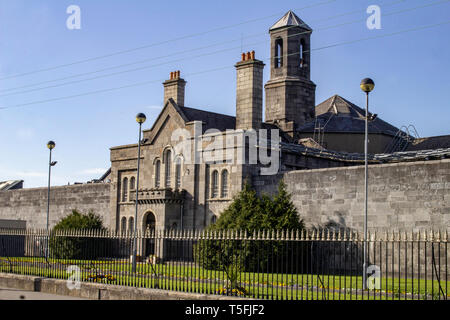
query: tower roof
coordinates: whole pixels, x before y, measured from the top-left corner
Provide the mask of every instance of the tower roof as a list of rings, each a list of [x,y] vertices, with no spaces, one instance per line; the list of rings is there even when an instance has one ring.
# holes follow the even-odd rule
[[[293,11],[289,10],[284,16],[269,29],[269,31],[275,30],[276,29],[285,27],[290,26],[296,26],[301,27],[310,31],[312,31],[312,29],[296,15]]]

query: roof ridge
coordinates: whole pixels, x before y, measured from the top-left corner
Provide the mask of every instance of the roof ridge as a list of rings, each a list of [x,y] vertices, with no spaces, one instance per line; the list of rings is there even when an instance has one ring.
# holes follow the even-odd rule
[[[286,14],[275,23],[269,30],[272,30],[289,26],[296,26],[304,28],[310,31],[312,31],[311,27],[310,27],[301,19],[291,10],[289,10]]]
[[[193,110],[202,112],[206,113],[210,113],[223,116],[235,118],[235,116],[225,114],[212,111],[211,111],[200,109],[184,106],[178,106],[179,108],[183,108]]]

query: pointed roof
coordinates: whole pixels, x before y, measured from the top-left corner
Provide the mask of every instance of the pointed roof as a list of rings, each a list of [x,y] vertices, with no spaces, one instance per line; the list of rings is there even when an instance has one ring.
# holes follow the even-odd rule
[[[298,130],[304,132],[315,132],[316,127],[320,125],[324,132],[343,133],[365,133],[365,110],[338,95],[335,95],[316,106],[315,111],[315,119],[301,126]],[[395,136],[399,130],[399,129],[377,117],[375,120],[369,122],[368,127],[370,133],[386,134],[387,135]]]
[[[349,101],[338,95],[335,95],[316,106],[315,112],[317,116],[328,113],[332,113],[336,115],[342,116],[346,116],[358,118],[365,118],[365,110],[357,106]]]
[[[296,26],[301,27],[310,31],[312,31],[312,29],[296,15],[293,11],[289,10],[284,16],[269,29],[269,31],[275,30],[276,29],[285,27],[290,26]]]

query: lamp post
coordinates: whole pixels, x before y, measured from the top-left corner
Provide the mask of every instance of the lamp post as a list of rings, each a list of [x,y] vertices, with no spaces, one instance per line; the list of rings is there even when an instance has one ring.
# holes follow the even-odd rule
[[[46,225],[47,239],[46,254],[46,258],[48,258],[49,250],[49,216],[50,196],[50,191],[51,171],[51,167],[55,165],[56,165],[56,161],[52,163],[52,151],[55,147],[55,142],[50,140],[47,144],[47,148],[49,149],[49,163],[48,178],[48,182],[47,203],[47,208]]]
[[[364,247],[363,270],[363,290],[367,290],[367,246],[368,212],[368,122],[369,114],[368,110],[369,104],[369,93],[374,89],[375,85],[373,80],[369,78],[366,78],[361,81],[360,87],[366,94],[366,100],[365,123],[365,148],[364,146],[365,154],[365,189],[364,212]]]
[[[138,145],[137,166],[136,189],[135,211],[134,222],[134,236],[133,255],[132,268],[132,272],[136,272],[136,268],[137,246],[137,242],[136,235],[137,231],[138,207],[138,194],[139,182],[140,160],[140,154],[142,125],[146,120],[146,116],[142,113],[138,113],[136,116],[136,120],[139,125],[139,136]]]

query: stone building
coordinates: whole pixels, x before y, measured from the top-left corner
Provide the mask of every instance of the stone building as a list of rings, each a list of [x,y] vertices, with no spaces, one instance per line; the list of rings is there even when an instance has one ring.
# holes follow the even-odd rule
[[[310,78],[311,58],[310,53],[312,29],[290,10],[270,28],[271,61],[269,66],[270,78],[263,88],[263,77],[264,63],[255,57],[255,52],[243,53],[236,65],[236,116],[234,117],[184,106],[186,81],[180,77],[180,71],[172,72],[169,80],[164,82],[164,107],[151,128],[145,130],[141,153],[141,169],[138,195],[139,207],[137,226],[139,230],[171,228],[201,229],[212,223],[229,204],[233,195],[240,191],[245,181],[261,183],[261,176],[269,176],[265,181],[276,186],[276,179],[272,181],[269,174],[263,174],[269,164],[262,160],[272,154],[272,162],[278,162],[272,175],[295,170],[351,166],[362,163],[362,156],[348,154],[361,152],[363,148],[365,110],[336,95],[315,107],[315,85]],[[111,224],[120,231],[130,229],[134,224],[136,189],[137,144],[111,147]],[[400,130],[377,117],[369,126],[370,153],[382,153]],[[263,90],[266,94],[265,117],[263,122]],[[183,135],[185,144],[181,151],[177,148]],[[208,152],[214,153],[216,157],[202,157]],[[316,132],[317,124],[322,125],[322,131]],[[371,162],[388,161],[371,158]],[[241,143],[229,144],[230,139]],[[214,144],[213,151],[206,149]],[[190,159],[186,159],[186,149]]]
[[[290,10],[269,29],[271,57],[268,65],[257,59],[255,52],[243,53],[236,65],[236,113],[234,117],[185,106],[186,82],[178,71],[172,72],[168,80],[163,83],[164,97],[162,110],[150,128],[144,128],[141,144],[137,224],[138,230],[175,228],[180,229],[202,229],[215,221],[247,181],[260,193],[273,193],[280,179],[284,179],[296,205],[307,225],[338,225],[348,228],[362,229],[363,199],[363,159],[365,111],[337,94],[316,106],[315,85],[310,78],[312,63],[310,52],[312,29]],[[389,227],[394,229],[432,227],[449,228],[450,204],[450,136],[422,138],[418,139],[406,128],[399,129],[377,117],[369,123],[369,162],[371,166],[369,177],[374,183],[373,198],[369,198],[369,212],[376,215],[369,218],[369,228]],[[53,188],[50,212],[51,225],[73,209],[92,210],[101,215],[109,228],[121,231],[134,230],[137,177],[138,144],[110,147],[111,168],[99,179],[88,184]],[[28,226],[43,228],[45,220],[45,188],[0,191],[0,219],[26,221]],[[270,80],[263,85],[263,68],[269,68]]]

